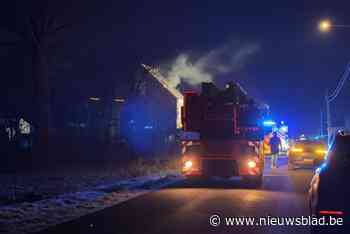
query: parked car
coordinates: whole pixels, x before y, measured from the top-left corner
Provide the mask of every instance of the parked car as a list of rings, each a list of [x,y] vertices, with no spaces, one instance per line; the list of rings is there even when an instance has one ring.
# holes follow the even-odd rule
[[[291,148],[289,149],[288,154],[288,169],[290,170],[294,170],[295,168],[306,167],[316,167],[320,165],[324,162],[325,157],[327,153],[327,147],[326,143],[322,141],[308,140],[297,140],[299,141],[295,141]]]
[[[350,176],[350,135],[340,135],[335,138],[335,141],[330,150],[327,156],[327,160],[321,167],[317,169],[315,174],[312,179],[309,190],[309,202],[310,212],[312,216],[317,218],[324,217],[329,221],[330,217],[337,219],[341,219],[344,225],[312,226],[312,231],[315,233],[350,233],[349,221],[350,217],[350,188],[349,184]]]

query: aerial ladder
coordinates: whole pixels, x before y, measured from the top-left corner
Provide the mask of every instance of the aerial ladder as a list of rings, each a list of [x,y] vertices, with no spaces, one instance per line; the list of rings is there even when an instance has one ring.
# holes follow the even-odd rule
[[[140,65],[154,78],[167,90],[168,90],[170,94],[174,96],[176,99],[176,111],[177,115],[176,120],[176,126],[178,129],[182,129],[181,113],[181,109],[184,104],[184,97],[180,91],[179,91],[175,88],[169,85],[166,78],[161,74],[159,69],[158,68],[154,68],[148,65],[142,64]]]

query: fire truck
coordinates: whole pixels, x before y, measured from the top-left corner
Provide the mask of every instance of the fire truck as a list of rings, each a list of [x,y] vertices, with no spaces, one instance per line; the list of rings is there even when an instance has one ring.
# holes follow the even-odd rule
[[[183,95],[184,99],[181,118],[183,127],[183,133],[181,138],[182,146],[182,173],[186,178],[209,177],[220,177],[229,178],[235,176],[240,176],[247,183],[256,187],[260,186],[262,182],[264,164],[263,143],[263,129],[262,122],[269,109],[267,105],[258,103],[257,101],[249,97],[245,91],[238,83],[230,82],[222,89],[217,88],[213,83],[202,83],[201,92],[185,91]]]

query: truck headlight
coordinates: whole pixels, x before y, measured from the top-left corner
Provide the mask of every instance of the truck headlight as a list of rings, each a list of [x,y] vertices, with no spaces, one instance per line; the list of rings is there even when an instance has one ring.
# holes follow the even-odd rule
[[[249,160],[247,164],[249,168],[255,168],[256,166],[256,162],[251,160]]]
[[[188,161],[185,161],[184,165],[184,169],[188,169],[192,168],[193,164],[194,163],[190,160],[186,160]]]

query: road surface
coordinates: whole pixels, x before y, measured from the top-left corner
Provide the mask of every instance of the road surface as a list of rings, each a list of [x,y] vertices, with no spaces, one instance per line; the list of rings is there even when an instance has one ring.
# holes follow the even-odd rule
[[[309,228],[305,226],[249,226],[245,225],[237,226],[225,226],[225,217],[245,216],[250,217],[297,217],[308,214],[306,194],[312,174],[312,170],[304,170],[288,171],[284,161],[282,166],[275,170],[266,169],[263,186],[259,189],[253,189],[245,188],[239,180],[234,179],[230,181],[215,179],[211,181],[181,181],[161,190],[135,198],[126,202],[67,223],[56,226],[42,232],[51,234],[80,233],[84,234],[97,233],[101,234],[108,233],[132,234],[137,233],[168,234],[179,233],[183,234],[206,233],[299,233],[309,233]],[[221,217],[221,225],[215,227],[210,225],[209,217],[215,214]]]

